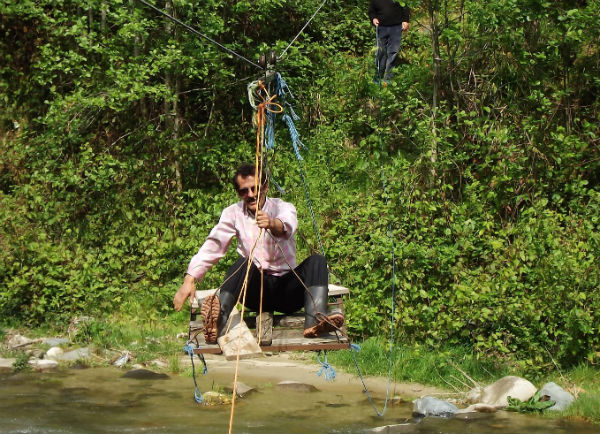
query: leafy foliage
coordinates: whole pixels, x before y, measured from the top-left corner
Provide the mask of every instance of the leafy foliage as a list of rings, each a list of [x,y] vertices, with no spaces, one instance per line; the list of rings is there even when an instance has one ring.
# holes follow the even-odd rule
[[[276,65],[294,92],[293,106],[303,119],[297,124],[308,151],[299,165],[280,123],[276,151],[271,157],[274,180],[286,190],[285,198],[297,204],[300,217],[299,260],[318,246],[306,201],[302,169],[334,280],[352,289],[346,304],[350,332],[357,337],[387,335],[394,303],[393,326],[398,340],[430,346],[455,345],[471,347],[477,355],[510,358],[533,372],[597,361],[600,350],[599,258],[600,164],[599,1],[427,1],[411,4],[414,13],[394,79],[385,89],[373,84],[373,35],[363,1],[329,1]],[[99,315],[118,309],[128,315],[165,316],[186,264],[232,197],[228,175],[238,162],[252,160],[255,132],[244,86],[259,73],[251,66],[133,1],[71,0],[57,5],[55,1],[6,0],[0,22],[5,37],[0,42],[0,146],[0,316],[30,323],[65,322],[79,311]],[[281,54],[322,2],[166,0],[155,4],[251,60],[272,49]],[[202,283],[215,288],[236,254],[232,252]]]
[[[539,412],[540,413],[549,408],[555,405],[554,401],[547,399],[547,396],[541,396],[539,391],[526,401],[522,401],[517,398],[507,397],[508,404],[507,410],[512,411],[523,413]]]

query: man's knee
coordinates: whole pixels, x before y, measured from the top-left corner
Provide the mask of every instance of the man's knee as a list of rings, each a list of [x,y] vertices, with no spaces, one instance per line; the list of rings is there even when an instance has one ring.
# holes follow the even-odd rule
[[[315,266],[315,267],[327,269],[327,261],[325,257],[323,255],[319,254],[314,254],[307,258],[311,261],[311,265]]]

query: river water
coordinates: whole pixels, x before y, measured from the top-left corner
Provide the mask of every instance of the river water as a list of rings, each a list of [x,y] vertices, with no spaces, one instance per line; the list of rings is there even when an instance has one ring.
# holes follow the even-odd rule
[[[123,372],[116,368],[66,369],[50,373],[20,373],[0,376],[0,433],[225,433],[229,431],[231,405],[207,407],[196,404],[193,398],[193,380],[185,376],[171,375],[166,379],[151,380],[123,378]],[[233,433],[364,433],[378,427],[395,425],[381,432],[412,433],[565,433],[577,434],[600,433],[600,427],[583,423],[503,412],[492,414],[476,414],[469,418],[427,418],[417,423],[411,416],[412,404],[408,402],[388,407],[384,417],[378,417],[361,389],[343,387],[316,391],[288,390],[261,380],[259,385],[246,378],[243,382],[258,389],[243,399],[237,399],[234,409]],[[232,379],[213,374],[197,377],[201,392],[230,385]],[[382,402],[376,402],[380,411]]]

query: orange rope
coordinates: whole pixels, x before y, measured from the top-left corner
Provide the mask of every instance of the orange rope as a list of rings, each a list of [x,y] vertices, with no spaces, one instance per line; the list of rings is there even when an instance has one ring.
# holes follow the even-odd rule
[[[257,200],[257,212],[259,209],[261,196],[263,187],[262,182],[263,170],[264,136],[266,112],[279,113],[283,113],[283,106],[273,102],[277,95],[270,96],[262,81],[259,81],[259,90],[256,94],[262,99],[262,103],[258,104],[256,116],[257,130],[257,140],[255,158],[255,188]],[[249,255],[248,260],[246,273],[238,301],[242,298],[242,308],[240,316],[240,322],[243,321],[249,273],[253,260],[254,252],[259,240],[264,232],[261,227],[259,234]],[[237,350],[232,402],[229,425],[229,434],[232,433],[233,420],[235,408],[235,403],[237,392],[237,381],[239,370],[239,366],[241,342],[241,333],[239,333]],[[263,282],[262,267],[261,272],[260,312],[262,312]],[[229,322],[226,333],[227,333],[232,322]]]

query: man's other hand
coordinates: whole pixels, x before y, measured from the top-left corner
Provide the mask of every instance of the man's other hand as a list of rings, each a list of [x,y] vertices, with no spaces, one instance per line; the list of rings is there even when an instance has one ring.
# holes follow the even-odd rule
[[[271,229],[271,220],[269,216],[265,211],[259,210],[256,214],[256,222],[259,228],[270,229]]]
[[[184,304],[187,299],[193,300],[193,297],[195,297],[195,281],[193,276],[187,274],[182,285],[176,293],[173,300],[173,306],[176,311],[180,311]]]
[[[372,23],[374,24],[372,25],[379,26],[379,22],[380,23],[378,18],[373,18]]]

